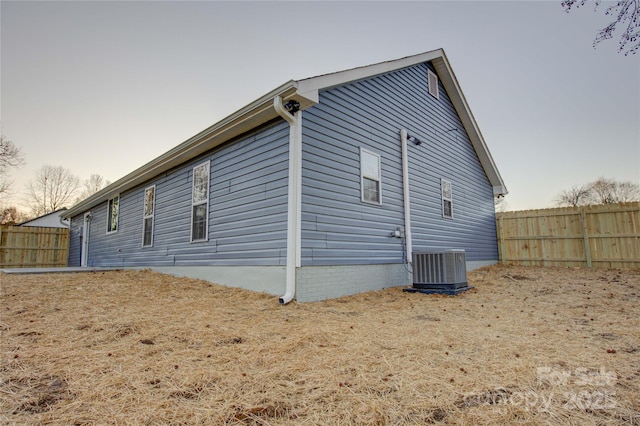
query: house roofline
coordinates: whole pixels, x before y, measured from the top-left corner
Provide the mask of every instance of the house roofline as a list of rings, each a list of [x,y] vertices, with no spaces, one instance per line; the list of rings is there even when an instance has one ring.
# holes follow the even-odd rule
[[[322,75],[305,79],[298,81],[298,93],[308,99],[319,102],[319,91],[351,82],[380,75],[426,62],[432,62],[437,73],[458,114],[482,165],[489,181],[493,188],[494,196],[504,195],[508,193],[507,189],[463,93],[443,48],[435,50],[380,63]]]
[[[326,74],[304,79],[298,81],[298,93],[316,101],[316,103],[319,90],[325,90],[337,86],[391,72],[425,62],[431,61],[444,56],[444,52],[441,48],[432,51],[374,64]]]
[[[16,226],[21,226],[33,221],[47,217],[55,214],[58,213],[60,217],[64,217],[64,215],[60,214],[62,212],[67,210],[66,206],[56,210],[30,219],[24,221],[20,223],[17,223]]]
[[[487,177],[493,188],[494,196],[502,196],[508,193],[507,189],[477,123],[462,91],[455,74],[443,50],[441,58],[432,61],[433,65],[453,104],[458,114],[482,165]]]
[[[337,86],[387,73],[425,62],[432,62],[462,122],[496,195],[507,195],[506,187],[485,142],[443,49],[438,49],[427,52],[398,59],[317,76],[296,81],[292,79],[199,133],[72,207],[62,217],[69,218],[86,211],[122,192],[141,184],[232,139],[260,125],[279,117],[273,106],[273,99],[279,95],[284,102],[294,98],[299,102],[302,110],[319,103],[319,91]]]
[[[297,82],[291,80],[259,98],[246,106],[211,126],[118,180],[70,208],[64,215],[66,219],[82,213],[111,198],[118,194],[145,182],[152,178],[200,155],[262,124],[279,117],[273,108],[273,98],[278,95],[284,100],[290,99],[296,95]],[[305,102],[305,107],[310,106],[311,102]]]

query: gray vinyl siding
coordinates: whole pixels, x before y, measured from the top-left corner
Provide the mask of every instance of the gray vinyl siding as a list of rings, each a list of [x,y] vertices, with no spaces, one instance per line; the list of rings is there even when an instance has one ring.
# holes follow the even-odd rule
[[[420,147],[408,142],[412,230],[414,251],[459,248],[467,250],[467,260],[497,259],[497,251],[492,188],[444,88],[440,83],[440,99],[429,96],[427,88],[427,63],[321,92],[319,104],[305,111],[303,117],[302,266],[353,264],[401,263],[404,251],[402,241],[389,235],[398,227],[404,226],[404,218],[400,131],[402,127],[424,142]],[[361,202],[359,151],[361,147],[381,155],[382,170],[382,205],[378,206]],[[450,180],[453,188],[453,220],[441,216],[440,178]]]
[[[284,265],[286,261],[288,148],[289,127],[282,121],[243,139],[193,160],[174,170],[157,177],[129,191],[120,194],[119,227],[116,233],[106,234],[106,202],[93,208],[88,266],[189,266]],[[210,160],[208,241],[190,242],[193,167]],[[144,189],[156,184],[153,243],[151,247],[142,247]],[[70,259],[74,256],[79,247],[71,249]],[[81,215],[72,222],[77,222],[83,220]]]
[[[322,91],[319,104],[303,111],[301,266],[399,264],[404,261],[404,245],[401,239],[391,237],[392,231],[404,226],[402,163],[399,131],[403,128],[424,142],[419,147],[408,142],[413,250],[465,249],[468,261],[497,260],[497,250],[492,188],[443,86],[439,87],[439,100],[429,96],[427,88],[427,64],[420,65]],[[106,234],[107,203],[93,208],[88,266],[273,266],[286,264],[287,193],[289,125],[281,121],[246,137],[202,156],[120,195],[119,225],[117,233]],[[208,237],[206,242],[190,243],[192,167],[211,160]],[[381,156],[381,206],[361,201],[360,153],[361,147]],[[156,184],[153,246],[142,248],[143,206],[144,188]],[[80,265],[79,234],[84,215],[72,218],[71,232],[70,265]],[[451,181],[453,192],[453,219],[442,218],[440,179]]]

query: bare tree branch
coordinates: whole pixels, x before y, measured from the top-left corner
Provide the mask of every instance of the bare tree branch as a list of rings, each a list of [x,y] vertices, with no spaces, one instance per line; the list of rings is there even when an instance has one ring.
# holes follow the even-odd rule
[[[606,179],[601,177],[595,181],[589,184],[590,194],[590,198],[591,204],[611,204],[616,202],[614,195],[616,182],[610,179]]]
[[[98,174],[92,174],[89,178],[84,180],[82,185],[83,187],[82,192],[75,201],[77,203],[85,199],[98,192],[106,186],[110,185],[109,181],[104,179],[104,177]]]
[[[21,152],[21,149],[3,135],[0,135],[0,195],[8,193],[13,183],[13,182],[7,179],[7,175],[10,169],[17,168],[24,164],[24,158]]]
[[[594,48],[601,42],[612,38],[618,25],[623,26],[626,24],[626,28],[620,36],[618,52],[620,53],[624,52],[625,56],[632,54],[636,54],[640,48],[640,0],[618,0],[616,3],[608,7],[605,11],[605,15],[614,17],[615,19],[599,32],[596,36],[593,43]],[[584,6],[588,0],[564,0],[560,3],[567,13],[574,9]],[[594,10],[597,10],[601,3],[601,0],[594,0]]]
[[[640,185],[629,181],[624,181],[620,182],[602,177],[585,185],[579,186],[573,186],[570,190],[565,190],[559,193],[554,200],[559,206],[576,206],[598,204],[609,204],[625,202],[640,201]]]
[[[617,201],[614,202],[627,202],[636,201],[640,200],[640,186],[629,181],[624,181],[622,182],[617,182],[613,189],[613,199]]]
[[[558,206],[570,206],[574,207],[588,204],[589,196],[589,188],[583,185],[581,186],[574,186],[568,190],[564,190],[558,194],[554,200]]]
[[[503,212],[507,211],[508,207],[508,203],[506,201],[504,196],[500,197],[494,197],[494,206],[495,212]]]
[[[28,184],[26,197],[33,214],[37,216],[53,212],[72,202],[80,183],[79,178],[74,175],[68,170],[59,166],[55,166],[45,165],[36,171],[34,179]]]
[[[27,215],[20,211],[16,207],[12,206],[10,207],[6,207],[0,210],[0,225],[15,225],[25,221],[28,218]]]

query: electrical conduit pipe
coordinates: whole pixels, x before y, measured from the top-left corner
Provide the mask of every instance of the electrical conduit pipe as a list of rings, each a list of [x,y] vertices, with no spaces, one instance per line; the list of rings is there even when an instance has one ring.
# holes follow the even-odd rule
[[[410,207],[411,209],[410,196],[409,171],[408,164],[407,137],[407,132],[404,128],[400,130],[401,141],[402,163],[403,189],[404,211],[405,232],[406,250],[406,264],[412,264],[412,237],[411,228]]]

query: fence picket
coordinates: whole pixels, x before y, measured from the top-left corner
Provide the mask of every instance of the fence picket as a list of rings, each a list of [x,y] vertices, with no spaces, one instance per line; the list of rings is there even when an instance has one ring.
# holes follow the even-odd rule
[[[69,230],[64,228],[29,227],[24,226],[0,226],[0,268],[22,268],[45,267],[67,267],[69,248]]]
[[[506,264],[541,266],[579,266],[609,268],[640,268],[640,231],[637,226],[640,222],[640,202],[565,208],[532,210],[498,213],[496,217],[497,235],[499,247],[500,261]]]

